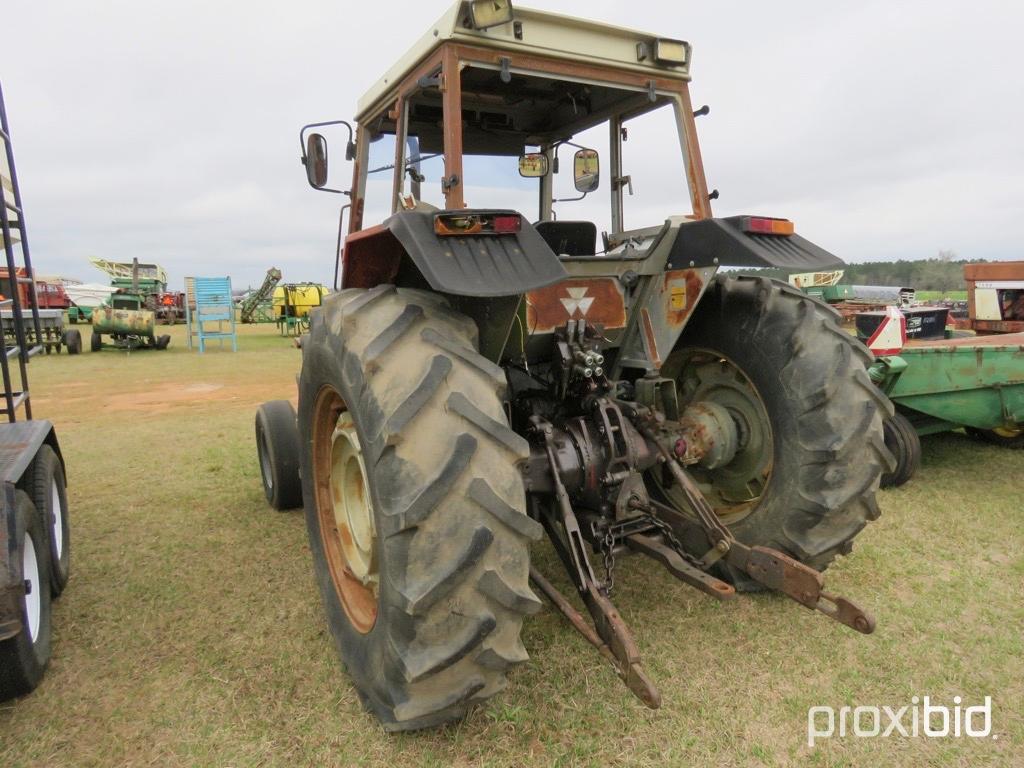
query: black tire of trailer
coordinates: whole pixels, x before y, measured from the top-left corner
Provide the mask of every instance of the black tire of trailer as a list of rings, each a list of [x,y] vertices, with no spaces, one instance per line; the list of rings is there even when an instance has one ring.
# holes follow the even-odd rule
[[[91,352],[97,352],[101,351],[103,343],[101,334],[95,331],[93,331],[91,335],[90,348]]]
[[[281,511],[302,507],[302,486],[299,472],[300,442],[295,410],[289,401],[278,400],[263,403],[257,411],[255,422],[256,443],[263,487],[266,498],[273,509]]]
[[[895,458],[896,466],[893,471],[883,474],[880,483],[882,488],[899,487],[909,481],[919,469],[922,458],[922,450],[919,436],[910,421],[898,411],[883,423],[885,444]]]
[[[49,554],[44,523],[42,517],[35,508],[29,496],[21,489],[16,494],[16,507],[14,511],[16,522],[17,552],[24,557],[26,539],[31,538],[36,555],[38,571],[38,583],[33,583],[32,588],[38,590],[39,604],[39,626],[34,640],[30,631],[28,611],[28,595],[23,600],[21,609],[23,629],[15,636],[0,642],[0,701],[28,694],[38,686],[49,662],[52,648],[51,621],[52,613]]]
[[[509,428],[503,409],[505,372],[478,353],[478,333],[474,322],[452,310],[443,298],[430,292],[382,286],[369,290],[351,289],[326,297],[303,343],[299,414],[303,434],[302,473],[307,525],[315,572],[332,636],[363,703],[390,732],[428,728],[463,717],[469,708],[504,689],[507,669],[529,658],[520,638],[523,617],[541,608],[529,585],[529,541],[539,539],[543,528],[527,515],[524,489],[518,465],[529,453],[527,442]],[[379,544],[375,548],[380,577],[372,626],[362,632],[345,607],[325,552],[331,533],[322,530],[317,487],[330,488],[314,475],[315,456],[323,456],[313,429],[316,417],[336,395],[348,404],[361,447]]]
[[[774,547],[819,570],[825,570],[838,555],[851,552],[855,536],[881,513],[875,497],[881,474],[893,467],[893,457],[884,445],[882,421],[892,414],[892,404],[868,378],[867,367],[873,359],[868,349],[841,328],[838,312],[787,284],[765,278],[719,275],[713,279],[694,311],[673,355],[688,347],[711,351],[732,361],[755,387],[771,424],[773,452],[770,477],[756,505],[741,519],[728,525],[734,536],[746,544]],[[720,562],[713,569],[741,591],[758,591],[764,587],[744,573]],[[711,548],[699,527],[682,530],[684,546],[700,558]],[[671,371],[672,356],[664,367]]]
[[[82,349],[82,340],[80,331],[77,329],[71,329],[65,332],[64,341],[69,355],[76,355],[81,353]]]
[[[44,444],[39,449],[25,474],[21,486],[30,496],[37,511],[44,520],[51,565],[51,592],[56,599],[63,591],[70,577],[70,524],[64,467],[59,457],[50,445]]]

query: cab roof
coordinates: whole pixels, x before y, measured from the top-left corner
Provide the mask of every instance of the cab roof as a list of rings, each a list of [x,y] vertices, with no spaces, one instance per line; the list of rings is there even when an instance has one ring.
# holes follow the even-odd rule
[[[578,63],[607,66],[663,79],[690,80],[690,45],[685,43],[686,61],[680,65],[658,63],[654,57],[655,42],[672,38],[574,17],[515,6],[512,21],[486,29],[474,29],[470,17],[470,0],[459,0],[360,98],[357,107],[357,120],[361,121],[378,111],[382,101],[391,101],[391,94],[414,69],[447,42],[508,51],[511,55],[520,54],[543,55]]]

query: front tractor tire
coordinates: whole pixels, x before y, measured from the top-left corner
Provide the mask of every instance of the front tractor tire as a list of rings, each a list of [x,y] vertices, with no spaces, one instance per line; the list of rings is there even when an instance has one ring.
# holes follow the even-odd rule
[[[717,276],[709,286],[663,370],[665,375],[676,378],[681,404],[707,400],[726,409],[737,424],[738,448],[730,463],[709,469],[693,466],[693,475],[723,522],[740,542],[776,548],[821,571],[838,555],[849,553],[855,536],[880,514],[875,496],[882,473],[892,469],[892,457],[883,440],[883,420],[892,415],[892,406],[866,374],[872,356],[862,344],[841,329],[837,313],[788,285],[763,278]],[[654,490],[690,517],[677,489],[659,474],[651,477]],[[744,573],[720,564],[717,573],[741,590],[754,591],[761,586]],[[683,531],[684,544],[698,557],[708,553],[709,542],[697,528]]]
[[[523,617],[541,607],[528,585],[529,541],[540,537],[542,528],[525,513],[525,492],[517,464],[528,456],[528,443],[509,428],[502,406],[506,381],[502,370],[478,354],[476,325],[451,309],[443,298],[428,292],[382,286],[369,290],[349,289],[326,298],[302,347],[298,425],[303,436],[301,469],[305,513],[315,571],[333,640],[363,702],[390,731],[422,729],[463,717],[471,705],[489,698],[504,687],[506,669],[529,658],[519,638]]]

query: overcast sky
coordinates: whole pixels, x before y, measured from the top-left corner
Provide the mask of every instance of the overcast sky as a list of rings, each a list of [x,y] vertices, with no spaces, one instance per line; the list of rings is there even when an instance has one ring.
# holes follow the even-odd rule
[[[6,1],[1,13],[0,67],[37,271],[105,283],[87,257],[160,262],[178,287],[184,275],[231,274],[236,288],[259,282],[268,266],[281,267],[287,280],[331,280],[338,198],[309,189],[299,162],[298,128],[305,122],[352,117],[358,97],[448,6],[443,0],[356,2],[227,2],[184,0]],[[760,213],[793,218],[799,232],[849,261],[930,257],[947,248],[962,258],[1024,259],[1021,225],[1024,196],[1024,97],[1019,56],[1024,4],[1008,2],[733,2],[536,0],[527,4],[685,39],[693,43],[692,100],[713,108],[698,124],[709,185],[722,191],[715,214]],[[680,186],[679,212],[689,212],[686,195]]]

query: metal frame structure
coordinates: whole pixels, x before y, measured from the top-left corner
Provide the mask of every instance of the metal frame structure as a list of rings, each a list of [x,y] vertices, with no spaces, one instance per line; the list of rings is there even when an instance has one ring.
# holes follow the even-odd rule
[[[16,284],[27,284],[32,326],[36,343],[30,347],[23,321],[23,309],[18,290],[12,290],[12,297],[0,299],[0,307],[11,307],[16,344],[8,348],[2,316],[0,321],[0,367],[4,388],[4,406],[0,410],[11,423],[16,422],[16,410],[23,405],[26,419],[32,419],[31,403],[28,386],[27,365],[30,358],[44,350],[43,344],[37,343],[43,338],[25,221],[23,204],[19,187],[3,93],[0,86],[0,138],[3,142],[5,167],[0,170],[0,227],[4,248],[6,266],[12,287]],[[15,389],[9,362],[12,357],[17,357],[20,377],[20,389]],[[17,264],[15,245],[20,245],[23,264]],[[19,276],[18,269],[24,267],[24,276]]]

